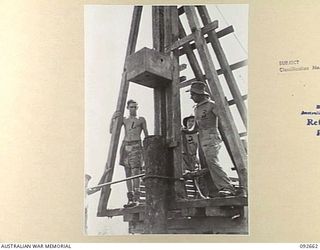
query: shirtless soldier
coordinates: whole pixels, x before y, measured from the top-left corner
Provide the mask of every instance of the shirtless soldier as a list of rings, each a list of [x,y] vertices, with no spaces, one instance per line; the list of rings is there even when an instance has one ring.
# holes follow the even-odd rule
[[[137,116],[138,103],[133,100],[127,100],[127,108],[129,111],[129,116],[122,119],[122,124],[125,129],[125,136],[120,149],[120,160],[119,164],[123,166],[125,170],[126,178],[140,174],[142,170],[143,158],[143,153],[141,141],[141,135],[142,129],[145,136],[149,136],[148,135],[147,127],[145,118]],[[128,203],[123,207],[129,207],[138,205],[139,201],[140,187],[140,178],[135,179],[126,181],[128,191],[127,195],[128,199]],[[115,112],[112,118],[112,121],[110,127],[110,134],[112,131],[114,121],[117,117],[121,116],[121,112]]]
[[[198,81],[193,82],[190,90],[191,98],[196,104],[194,111],[196,123],[195,130],[197,130],[199,134],[199,139],[204,155],[206,162],[210,172],[211,177],[215,185],[219,191],[219,196],[224,196],[235,195],[235,189],[232,185],[230,180],[227,175],[221,167],[219,163],[218,157],[218,153],[221,147],[222,141],[218,131],[218,114],[216,104],[210,99],[209,95],[205,90],[205,83]]]

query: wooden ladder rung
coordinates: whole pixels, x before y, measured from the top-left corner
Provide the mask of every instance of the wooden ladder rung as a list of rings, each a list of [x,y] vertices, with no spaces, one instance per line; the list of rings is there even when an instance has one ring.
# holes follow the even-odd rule
[[[231,70],[235,70],[239,68],[247,65],[247,60],[243,60],[243,61],[238,62],[230,65]],[[192,84],[193,81],[197,80],[196,78],[192,78],[192,79],[185,81],[181,82],[179,85],[180,88],[186,87]],[[218,75],[222,75],[223,73],[223,69],[218,69],[217,72]],[[203,75],[203,78],[206,79],[206,77],[207,76]],[[246,96],[245,94],[244,96]],[[247,97],[246,98],[247,100]]]
[[[182,47],[187,44],[188,44],[194,40],[194,35],[193,33],[191,34],[186,36],[177,41],[171,45],[170,49],[173,50],[180,48],[178,47]],[[203,27],[201,29],[201,34],[204,35],[211,31],[216,29],[217,27],[218,29],[218,21],[216,20],[214,21],[209,23]]]
[[[227,35],[232,33],[233,31],[234,33],[234,29],[232,25],[230,26],[229,26],[221,30],[216,32],[217,37],[220,38],[221,38]],[[180,48],[182,49],[179,49],[179,56],[181,56],[185,54],[186,54],[186,52],[184,48]],[[193,50],[197,49],[196,48],[195,43],[190,43],[190,48]],[[206,43],[210,43],[211,41],[209,37],[206,37],[205,39]]]
[[[229,101],[227,100],[229,106],[236,104],[234,99],[230,100]],[[243,100],[247,100],[248,96],[249,95],[243,95],[242,98]]]

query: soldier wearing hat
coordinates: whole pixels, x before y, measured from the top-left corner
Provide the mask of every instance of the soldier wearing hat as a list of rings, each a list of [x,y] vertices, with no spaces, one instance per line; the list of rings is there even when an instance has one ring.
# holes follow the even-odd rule
[[[198,135],[196,131],[193,132],[195,133],[183,133],[182,137],[183,147],[183,160],[184,170],[187,171],[192,171],[196,170],[199,166],[199,161],[197,156],[198,144]],[[193,128],[195,124],[195,118],[193,115],[189,115],[191,116],[188,116],[183,119],[183,123],[184,129],[191,131]]]
[[[213,182],[219,191],[219,195],[222,196],[235,195],[235,190],[231,183],[231,182],[227,175],[221,167],[219,163],[218,156],[222,141],[218,129],[218,112],[216,104],[211,100],[208,92],[206,92],[206,83],[199,81],[194,81],[188,91],[191,95],[191,99],[197,104],[194,109],[195,119],[196,125],[194,129],[198,131],[199,135],[199,139],[210,174]],[[188,131],[185,133],[189,133]]]

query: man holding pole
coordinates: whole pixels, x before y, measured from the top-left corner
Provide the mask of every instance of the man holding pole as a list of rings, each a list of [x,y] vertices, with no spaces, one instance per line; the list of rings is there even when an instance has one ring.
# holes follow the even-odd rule
[[[148,133],[146,121],[144,117],[138,117],[137,115],[138,103],[132,99],[127,101],[127,108],[129,111],[129,117],[122,117],[122,124],[125,129],[125,136],[120,149],[120,160],[119,164],[123,166],[125,170],[126,178],[137,175],[141,174],[143,161],[143,152],[141,140],[141,133],[143,130],[145,137],[148,136]],[[139,201],[140,193],[140,181],[139,177],[134,179],[128,180],[126,181],[128,192],[127,191],[128,203],[123,207],[130,207],[138,205]],[[115,112],[112,118],[110,126],[110,133],[112,133],[112,130],[115,119],[121,116],[121,112]]]

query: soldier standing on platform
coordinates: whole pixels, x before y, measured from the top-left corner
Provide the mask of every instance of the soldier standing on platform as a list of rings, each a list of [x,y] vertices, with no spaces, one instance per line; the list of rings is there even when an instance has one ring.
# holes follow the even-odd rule
[[[142,170],[143,160],[143,150],[141,140],[141,135],[142,129],[145,136],[148,136],[148,133],[146,121],[144,117],[138,117],[137,115],[138,103],[133,100],[127,100],[127,108],[129,111],[129,117],[122,117],[122,124],[125,129],[125,136],[120,149],[120,160],[119,164],[123,166],[125,170],[126,178],[140,174],[141,174]],[[138,205],[139,201],[140,193],[140,180],[141,179],[137,178],[132,180],[127,180],[127,185],[128,193],[127,191],[128,203],[123,207],[129,207]],[[121,112],[115,112],[112,118],[112,121],[110,127],[110,134],[112,131],[114,121],[117,117],[121,116]]]
[[[199,139],[210,174],[213,182],[219,191],[219,196],[224,196],[235,195],[235,189],[232,185],[230,180],[227,175],[221,167],[219,163],[218,156],[222,141],[218,129],[218,112],[216,104],[210,99],[210,95],[205,91],[206,84],[200,81],[196,81],[192,83],[190,91],[191,95],[191,99],[197,104],[194,109],[196,125],[194,130],[199,132]]]

